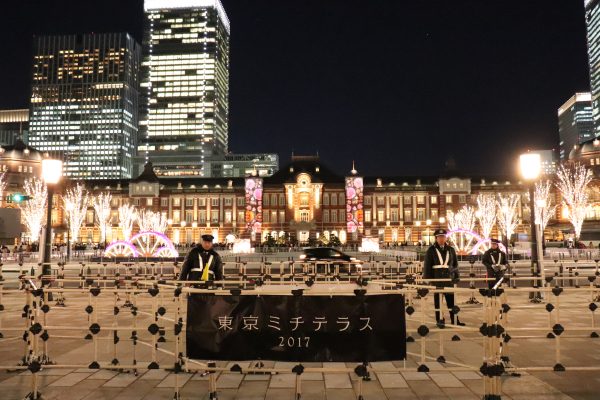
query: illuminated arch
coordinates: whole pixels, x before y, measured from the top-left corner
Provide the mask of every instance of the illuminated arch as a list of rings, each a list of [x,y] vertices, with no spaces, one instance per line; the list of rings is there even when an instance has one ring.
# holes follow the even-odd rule
[[[471,254],[473,249],[477,244],[483,240],[477,233],[469,230],[463,229],[455,229],[447,232],[446,236],[452,243],[457,251],[458,254],[464,255]]]
[[[105,257],[166,257],[164,258],[178,257],[179,254],[175,247],[168,237],[162,233],[153,231],[145,231],[132,236],[129,241],[117,241],[110,244],[103,253]]]
[[[138,257],[138,251],[134,245],[127,241],[116,241],[107,246],[104,252],[104,256],[113,258],[118,257]]]

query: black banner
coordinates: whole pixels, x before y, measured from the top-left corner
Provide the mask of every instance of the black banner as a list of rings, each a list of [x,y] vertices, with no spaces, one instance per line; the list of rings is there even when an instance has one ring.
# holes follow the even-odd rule
[[[285,296],[281,295],[243,296],[195,295],[188,296],[187,325],[187,356],[193,359],[212,360],[267,360],[317,362],[354,362],[396,360],[404,359],[406,355],[406,332],[404,296],[397,294],[365,296]]]

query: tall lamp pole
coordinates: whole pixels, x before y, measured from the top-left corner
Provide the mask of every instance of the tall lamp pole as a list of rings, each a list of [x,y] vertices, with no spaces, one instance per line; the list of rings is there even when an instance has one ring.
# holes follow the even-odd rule
[[[48,278],[51,274],[51,247],[52,225],[52,206],[55,187],[62,177],[62,161],[53,159],[42,159],[42,177],[47,186],[47,209],[46,230],[44,240],[44,247],[42,265],[42,275]],[[42,280],[42,285],[46,286],[49,282],[49,279]]]
[[[67,256],[66,258],[67,262],[70,261],[71,251],[71,238],[70,234],[71,224],[70,222],[71,218],[71,213],[72,213],[74,209],[74,205],[73,204],[69,202],[67,206],[66,211],[68,212],[67,223]]]
[[[535,200],[534,195],[535,181],[539,178],[541,171],[541,164],[540,155],[536,153],[525,153],[520,156],[520,171],[524,180],[529,183],[528,187],[529,191],[530,224],[531,252],[531,272],[533,276],[540,271],[537,243],[539,242],[539,233],[535,222]],[[529,299],[533,302],[540,302],[539,292],[532,292]]]

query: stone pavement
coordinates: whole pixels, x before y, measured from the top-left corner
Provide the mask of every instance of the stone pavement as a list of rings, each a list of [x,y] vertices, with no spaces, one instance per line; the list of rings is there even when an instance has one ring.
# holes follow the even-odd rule
[[[420,342],[408,343],[409,358],[405,361],[383,362],[372,362],[371,381],[361,383],[365,400],[386,399],[479,399],[483,396],[483,379],[477,370],[482,362],[482,338],[478,333],[461,334],[461,341],[451,342],[449,333],[443,336],[445,364],[434,361],[439,353],[439,345],[435,339],[426,344],[430,372],[418,373]],[[38,374],[40,389],[44,399],[78,400],[86,399],[144,400],[173,398],[175,382],[178,378],[182,399],[208,399],[208,379],[200,374],[183,373],[176,376],[169,371],[139,369],[138,373],[80,368],[46,368]],[[569,366],[597,366],[600,362],[600,339],[590,339],[587,333],[571,338],[561,338],[561,361],[567,368],[566,372],[537,371],[525,372],[519,377],[506,376],[502,380],[503,399],[522,400],[591,400],[600,398],[600,373],[592,371],[584,372],[569,370]],[[265,367],[283,369],[291,372],[268,375],[245,375],[237,373],[219,373],[217,380],[219,399],[294,399],[295,377],[290,370],[297,363],[265,362]],[[304,373],[302,377],[302,399],[357,399],[359,378],[353,373]],[[512,362],[515,366],[552,367],[555,363],[557,339],[545,339],[546,330],[534,338],[514,333],[509,347]],[[64,332],[52,335],[49,350],[50,358],[61,365],[87,365],[93,352],[92,342],[81,338],[74,339]],[[512,299],[513,310],[509,313],[511,327],[547,327],[549,322],[545,304],[532,305],[527,302],[527,292]],[[566,327],[590,327],[589,298],[584,295],[580,298],[562,298],[561,322]],[[0,372],[0,400],[23,399],[30,390],[31,376],[29,371]],[[66,308],[52,307],[52,324],[89,326],[84,310],[88,295],[78,298],[68,298]],[[22,340],[11,340],[5,333],[5,339],[0,340],[0,365],[17,365],[24,349]],[[8,310],[0,314],[0,327],[23,327],[23,321],[17,312],[22,306],[22,299],[5,296],[3,302]],[[465,305],[466,297],[458,297],[462,318],[470,326],[479,326],[481,319],[481,305]],[[132,346],[127,343],[121,343],[118,356],[122,362],[133,359]],[[99,360],[111,360],[111,341],[99,345]],[[111,303],[106,309],[98,311],[100,323],[109,323],[113,320]],[[149,347],[138,346],[135,359],[148,361],[151,355]],[[159,352],[158,360],[162,367],[174,363],[171,357]],[[325,367],[356,367],[354,363],[326,363]],[[455,364],[470,365],[472,370],[456,370]],[[143,328],[149,319],[145,317],[139,317],[139,326]],[[322,367],[322,363],[303,363],[307,367]],[[219,362],[219,366],[233,366],[234,362]],[[415,325],[408,323],[413,336]],[[420,316],[418,311],[412,316],[418,321]],[[167,345],[172,344],[172,337],[167,336]],[[238,362],[247,366],[250,362]],[[127,315],[118,315],[125,320]]]

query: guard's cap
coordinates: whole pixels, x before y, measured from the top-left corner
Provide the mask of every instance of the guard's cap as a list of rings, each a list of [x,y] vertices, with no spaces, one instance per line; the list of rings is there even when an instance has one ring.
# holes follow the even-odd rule
[[[498,244],[502,242],[501,241],[495,238],[492,238],[491,240],[491,244],[492,243]]]
[[[437,229],[434,231],[434,235],[435,237],[440,236],[445,236],[447,235],[447,231],[444,229]]]
[[[212,242],[214,240],[214,236],[209,234],[205,234],[201,236],[201,239],[204,241]]]

